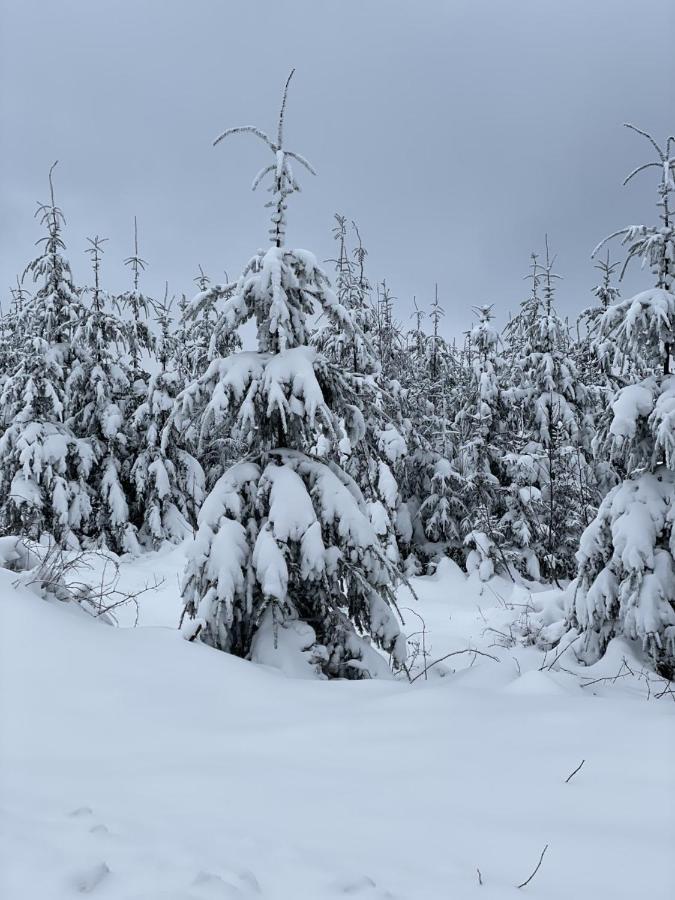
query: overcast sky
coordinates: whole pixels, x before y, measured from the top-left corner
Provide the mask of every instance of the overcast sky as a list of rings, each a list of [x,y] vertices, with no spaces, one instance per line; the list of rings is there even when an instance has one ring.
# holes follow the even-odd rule
[[[648,145],[621,125],[630,120],[663,138],[675,129],[675,2],[620,0],[465,0],[268,0],[0,0],[0,285],[8,287],[31,256],[41,232],[33,217],[36,201],[48,198],[47,171],[55,158],[57,200],[66,213],[68,250],[77,278],[87,280],[86,235],[108,236],[105,275],[110,289],[124,289],[129,277],[121,262],[132,250],[133,215],[139,219],[141,252],[150,264],[143,284],[149,292],[191,292],[198,263],[216,280],[235,276],[253,252],[267,241],[265,193],[250,193],[251,179],[266,161],[264,148],[249,136],[237,136],[213,149],[212,139],[229,125],[252,124],[273,131],[285,75],[296,66],[287,115],[287,143],[312,161],[319,177],[302,174],[303,193],[290,198],[287,243],[314,251],[322,259],[332,255],[331,220],[336,210],[358,221],[367,247],[371,280],[386,279],[399,301],[399,319],[408,319],[413,295],[428,307],[437,280],[448,334],[458,334],[471,323],[471,305],[492,301],[502,318],[522,300],[530,250],[542,247],[545,230],[558,258],[560,308],[571,316],[588,303],[596,277],[589,255],[596,242],[616,228],[654,217],[654,177],[650,174],[622,189],[622,177],[649,154]],[[624,291],[650,285],[649,274],[638,272],[627,281]]]

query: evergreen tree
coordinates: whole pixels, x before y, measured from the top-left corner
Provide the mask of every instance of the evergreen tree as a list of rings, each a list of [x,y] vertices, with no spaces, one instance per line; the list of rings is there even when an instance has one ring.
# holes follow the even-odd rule
[[[486,305],[476,308],[478,322],[471,331],[472,357],[466,386],[461,393],[459,408],[455,417],[455,425],[458,431],[462,474],[464,478],[467,513],[465,545],[472,547],[468,560],[469,566],[480,570],[481,577],[488,577],[493,573],[496,563],[506,561],[506,556],[500,557],[503,537],[499,529],[499,521],[504,510],[502,482],[504,478],[502,459],[504,451],[502,425],[507,415],[507,408],[500,382],[504,363],[499,351],[499,336],[493,325],[492,306]]]
[[[0,395],[10,376],[16,372],[21,360],[21,330],[19,324],[21,312],[28,299],[28,293],[24,287],[22,280],[17,277],[15,287],[11,289],[11,301],[7,310],[2,309],[0,316]],[[11,421],[8,408],[3,408],[0,412],[0,433]]]
[[[654,166],[659,170],[658,201],[661,224],[635,226],[619,231],[627,246],[627,262],[638,257],[651,266],[657,286],[606,308],[600,323],[600,341],[611,335],[620,356],[628,360],[640,378],[618,390],[606,416],[601,423],[601,446],[629,475],[604,498],[597,515],[580,539],[578,578],[571,600],[567,623],[583,635],[581,654],[589,663],[597,660],[615,634],[641,641],[659,672],[672,679],[675,675],[675,504],[675,376],[670,372],[675,341],[675,228],[670,204],[675,187],[675,139],[669,137],[662,149],[647,132],[628,126],[647,138],[657,153],[657,160],[638,167],[627,177],[625,184],[637,173]]]
[[[125,260],[125,265],[130,266],[133,274],[133,287],[115,299],[116,306],[120,312],[127,311],[132,315],[124,321],[125,338],[131,363],[130,382],[133,396],[143,395],[148,381],[148,375],[141,365],[143,354],[154,350],[154,338],[148,326],[147,321],[151,314],[153,301],[140,291],[140,273],[145,270],[147,262],[139,256],[137,220],[134,216],[134,253]]]
[[[464,520],[467,512],[464,500],[464,482],[457,466],[457,435],[453,430],[449,410],[451,406],[451,358],[447,344],[440,334],[440,323],[445,313],[440,304],[436,285],[430,316],[433,332],[429,335],[422,334],[420,318],[416,315],[416,326],[411,339],[416,350],[407,356],[401,374],[410,420],[407,434],[409,450],[405,463],[404,495],[413,525],[413,549],[408,568],[413,572],[417,566],[431,563],[447,553],[460,561],[463,557]]]
[[[310,342],[322,353],[351,372],[365,375],[373,373],[377,370],[375,348],[377,343],[378,319],[370,298],[371,289],[363,267],[367,253],[363,246],[357,226],[352,221],[352,227],[358,238],[358,245],[355,249],[356,259],[352,260],[349,253],[346,217],[335,213],[336,224],[332,233],[338,245],[338,256],[332,261],[335,266],[335,292],[340,304],[349,310],[350,317],[347,329],[339,320],[328,317],[319,321]]]
[[[46,533],[62,543],[70,543],[88,520],[90,507],[86,481],[90,473],[92,461],[89,445],[75,437],[65,422],[66,392],[66,374],[72,362],[71,338],[73,329],[82,315],[82,307],[64,251],[63,231],[64,217],[54,198],[53,177],[54,163],[49,172],[50,204],[39,204],[38,215],[48,234],[37,243],[43,251],[27,268],[39,288],[30,298],[20,293],[12,317],[11,359],[15,369],[7,372],[0,399],[7,427],[0,441],[0,526],[4,533],[18,533],[37,539]]]
[[[180,312],[179,324],[175,342],[175,358],[178,371],[187,385],[205,372],[211,359],[218,357],[224,357],[241,348],[241,341],[238,336],[220,327],[219,323],[218,304],[229,296],[234,288],[235,284],[213,285],[200,265],[198,275],[194,280],[200,291],[189,304],[183,297],[179,306]]]
[[[113,301],[100,285],[100,271],[103,240],[98,237],[89,240],[87,252],[91,256],[94,277],[93,286],[87,289],[91,301],[89,306],[83,306],[78,324],[73,330],[72,345],[74,357],[66,382],[68,418],[67,422],[74,434],[89,444],[94,464],[89,477],[89,486],[93,502],[93,510],[88,532],[88,541],[118,553],[139,551],[135,528],[130,518],[131,487],[124,476],[128,469],[129,449],[125,426],[125,401],[128,396],[132,374],[125,360],[128,349],[127,332],[123,324],[110,310]]]
[[[179,304],[180,317],[175,342],[175,359],[177,370],[182,376],[186,385],[205,372],[210,360],[210,344],[216,318],[215,302],[200,302],[189,304],[183,295]],[[193,280],[198,285],[199,291],[196,300],[202,295],[209,293],[210,280],[200,265],[198,274]]]
[[[307,649],[323,674],[356,677],[380,674],[384,663],[363,634],[392,655],[396,664],[403,664],[406,644],[391,609],[397,572],[373,528],[362,492],[339,464],[341,439],[357,440],[363,433],[363,418],[356,395],[344,374],[309,345],[308,317],[318,307],[350,328],[350,314],[338,301],[311,253],[284,247],[287,197],[299,189],[291,170],[292,160],[314,172],[305,159],[285,147],[283,137],[284,114],[290,75],[284,90],[276,141],[255,127],[227,129],[215,142],[241,131],[255,134],[272,152],[275,160],[256,177],[253,187],[271,173],[271,247],[250,260],[223,306],[219,326],[229,333],[251,318],[256,320],[258,350],[214,359],[203,376],[186,389],[179,401],[182,415],[201,409],[201,435],[224,427],[233,429],[247,445],[247,457],[224,471],[201,508],[198,533],[189,555],[184,585],[185,612],[192,621],[186,631],[238,656],[253,656],[263,636],[272,632],[276,643],[281,630],[298,620],[312,627]]]
[[[516,383],[504,394],[511,402],[508,428],[516,443],[504,458],[512,480],[502,523],[507,544],[513,547],[515,562],[520,557],[520,569],[531,577],[558,578],[573,574],[575,548],[588,513],[589,466],[582,448],[580,424],[588,395],[573,361],[568,330],[554,307],[555,280],[559,277],[553,273],[547,244],[545,266],[540,264],[536,255],[532,255],[531,294],[505,329],[511,355],[511,375]]]
[[[321,322],[311,337],[311,344],[348,375],[351,388],[357,393],[359,408],[363,415],[363,426],[356,441],[343,438],[340,448],[342,467],[357,482],[366,500],[372,524],[391,561],[397,563],[405,554],[410,538],[404,519],[406,511],[401,505],[398,480],[407,450],[401,413],[400,385],[383,375],[378,357],[378,320],[376,310],[370,299],[370,286],[364,270],[366,252],[356,225],[351,223],[358,240],[355,259],[351,258],[347,242],[346,217],[335,215],[336,223],[333,233],[338,245],[335,282],[338,302],[350,313],[348,320],[330,316]]]
[[[141,543],[156,549],[165,541],[179,543],[196,523],[197,514],[204,497],[204,475],[201,465],[189,452],[168,438],[162,442],[162,434],[167,424],[177,396],[182,387],[182,379],[172,362],[175,354],[175,341],[171,331],[171,305],[166,300],[161,304],[157,304],[157,320],[161,334],[158,344],[158,360],[161,370],[150,377],[145,399],[133,414],[131,428],[139,449],[130,472],[135,487],[134,508]]]
[[[604,414],[616,390],[630,380],[628,361],[619,351],[615,343],[613,333],[603,336],[600,331],[601,320],[608,308],[620,300],[620,291],[612,282],[612,277],[620,263],[611,263],[608,252],[606,258],[598,260],[595,266],[602,274],[601,282],[593,288],[593,294],[597,301],[595,305],[582,311],[577,321],[577,331],[578,339],[574,348],[575,363],[587,392],[587,403],[580,424],[580,441],[587,458],[591,461],[592,477],[587,492],[590,498],[594,493],[601,498],[617,483],[618,475],[614,467],[603,454],[597,452],[597,423]]]
[[[231,295],[237,283],[212,284],[200,265],[198,276],[194,279],[200,290],[189,304],[183,296],[179,305],[180,315],[178,329],[173,338],[173,362],[183,387],[187,387],[206,372],[212,359],[224,358],[240,349],[242,344],[238,334],[226,325],[219,311],[219,306]],[[206,487],[210,489],[225,468],[242,455],[242,446],[229,429],[222,428],[210,433],[200,433],[197,423],[200,413],[193,412],[188,416],[174,415],[169,424],[171,439],[190,456],[197,455],[205,473]]]

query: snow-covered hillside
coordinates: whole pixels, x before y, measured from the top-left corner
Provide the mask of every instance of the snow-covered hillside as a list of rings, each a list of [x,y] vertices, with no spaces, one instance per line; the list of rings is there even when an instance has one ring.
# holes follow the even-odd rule
[[[0,883],[3,900],[64,900],[86,893],[102,900],[214,900],[218,898],[448,900],[530,897],[542,900],[667,900],[675,883],[672,841],[675,823],[675,724],[672,694],[656,700],[657,678],[649,685],[628,644],[614,640],[602,662],[584,670],[518,642],[559,598],[555,592],[529,595],[497,579],[483,586],[446,561],[435,576],[415,579],[419,602],[399,591],[400,604],[424,616],[429,660],[472,646],[497,658],[463,654],[448,658],[414,681],[301,679],[182,639],[175,627],[181,604],[176,580],[184,562],[182,547],[121,565],[124,588],[137,590],[158,574],[163,586],[142,596],[138,627],[111,628],[74,605],[45,601],[17,583],[17,575],[0,568],[1,673],[0,803],[3,843]],[[404,608],[408,635],[421,629],[416,614]],[[515,888],[530,876],[548,844],[540,869],[524,889]],[[617,681],[583,684],[622,671]]]

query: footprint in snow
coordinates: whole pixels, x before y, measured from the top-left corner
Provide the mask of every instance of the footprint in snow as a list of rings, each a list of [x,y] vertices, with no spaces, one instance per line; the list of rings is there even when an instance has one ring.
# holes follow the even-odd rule
[[[250,897],[261,894],[260,884],[251,870],[243,869],[238,872],[228,872],[225,878],[213,873],[206,871],[199,872],[193,881],[191,885],[210,891],[209,896],[228,897]]]
[[[200,894],[203,890],[205,896],[216,898],[242,898],[246,895],[235,885],[216,874],[205,871],[201,871],[197,875],[192,882],[192,886],[200,890]]]
[[[375,881],[367,875],[364,875],[344,880],[338,883],[337,887],[340,892],[346,894],[361,894],[365,892],[372,892],[372,889],[376,887]]]
[[[145,891],[141,894],[132,894],[124,896],[124,900],[202,900],[196,894],[190,893],[186,893],[181,890],[160,890],[155,892],[149,893]]]
[[[81,893],[89,893],[95,890],[102,881],[110,874],[110,870],[105,862],[101,862],[87,869],[83,870],[74,877],[74,885],[77,891]]]
[[[366,896],[372,898],[380,898],[380,900],[397,900],[395,894],[386,889],[377,888],[376,882],[369,876],[365,875],[352,878],[345,879],[337,883],[336,887],[339,893],[350,895]]]
[[[243,869],[238,872],[238,878],[252,893],[259,894],[261,893],[261,887],[255,875],[249,870]]]
[[[88,816],[93,815],[93,811],[90,807],[86,806],[82,806],[75,809],[68,813],[69,817],[74,818],[80,818]]]

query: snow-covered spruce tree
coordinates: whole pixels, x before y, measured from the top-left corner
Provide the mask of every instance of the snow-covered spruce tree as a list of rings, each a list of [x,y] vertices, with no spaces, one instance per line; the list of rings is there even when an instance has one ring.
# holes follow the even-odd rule
[[[419,313],[415,313],[415,328],[407,337],[408,352],[402,355],[397,367],[397,376],[404,386],[414,420],[414,431],[421,434],[441,453],[445,453],[449,434],[448,428],[449,416],[448,411],[453,382],[452,359],[447,343],[440,334],[440,325],[445,313],[438,299],[438,286],[435,285],[434,299],[429,316],[431,323],[431,334],[425,334],[421,329]]]
[[[606,258],[598,260],[595,266],[602,274],[601,281],[592,289],[596,304],[583,310],[577,321],[577,340],[574,345],[574,360],[582,382],[586,386],[587,400],[580,423],[580,442],[592,468],[592,483],[588,494],[595,493],[600,499],[618,482],[619,475],[603,453],[596,453],[597,437],[597,423],[604,414],[616,390],[630,381],[629,363],[617,349],[612,334],[601,336],[600,325],[602,317],[610,305],[614,305],[620,299],[620,291],[612,282],[612,277],[620,263],[611,263],[608,251]]]
[[[324,355],[354,373],[370,374],[375,371],[375,352],[378,336],[378,318],[370,298],[371,288],[364,271],[364,263],[367,252],[363,246],[356,225],[351,224],[358,237],[357,260],[351,258],[347,242],[347,218],[339,214],[335,214],[336,225],[333,229],[333,235],[338,245],[338,255],[333,261],[335,268],[334,291],[341,305],[348,309],[350,314],[349,331],[345,330],[340,321],[327,317],[319,321],[311,337],[311,344]]]
[[[135,528],[130,518],[131,487],[124,477],[128,456],[128,442],[125,430],[125,400],[129,395],[131,372],[126,362],[127,333],[123,323],[110,310],[113,301],[100,286],[100,269],[103,241],[98,236],[89,240],[87,251],[92,260],[94,283],[86,292],[90,298],[90,305],[84,305],[72,335],[73,361],[66,381],[68,424],[73,433],[89,445],[93,462],[89,480],[93,508],[87,532],[87,542],[119,553],[140,551]]]
[[[180,314],[177,328],[172,338],[173,352],[173,365],[178,373],[184,388],[205,373],[212,359],[225,357],[240,349],[242,344],[237,333],[224,327],[219,311],[234,289],[237,283],[213,284],[200,265],[198,275],[194,280],[200,290],[189,303],[183,295],[179,303]],[[200,434],[197,422],[199,416],[194,414],[188,417],[173,416],[170,424],[171,440],[191,455],[198,454],[206,479],[206,488],[210,489],[226,467],[241,456],[242,450],[230,431],[221,429],[210,435]]]
[[[198,461],[174,440],[162,442],[161,438],[178,394],[184,385],[174,363],[175,341],[172,333],[171,302],[164,301],[156,304],[156,319],[160,329],[160,336],[157,345],[157,359],[161,369],[150,377],[145,398],[133,414],[130,428],[137,450],[131,471],[134,488],[133,517],[138,529],[138,537],[141,544],[157,549],[164,541],[179,543],[196,525],[197,514],[204,497],[204,473]]]
[[[219,305],[231,294],[234,284],[212,284],[200,265],[198,275],[194,280],[199,288],[199,293],[188,303],[183,297],[179,305],[180,317],[175,342],[175,356],[177,368],[187,385],[204,373],[211,359],[226,356],[241,348],[241,340],[237,335],[219,327]]]
[[[351,388],[356,391],[364,420],[363,436],[353,443],[345,438],[341,445],[341,465],[358,484],[368,505],[371,522],[390,559],[397,563],[405,554],[410,540],[409,529],[404,520],[407,511],[402,506],[397,480],[407,449],[404,433],[405,428],[400,412],[400,385],[382,374],[377,348],[378,322],[376,311],[370,300],[370,287],[364,272],[365,251],[357,227],[352,223],[358,239],[357,258],[353,261],[347,245],[346,217],[335,215],[336,223],[333,233],[338,245],[335,282],[338,302],[348,310],[350,319],[344,320],[330,316],[320,321],[311,338],[311,345],[348,375]]]
[[[497,565],[509,566],[502,552],[503,537],[499,528],[499,522],[504,511],[502,483],[504,476],[502,463],[503,447],[502,423],[507,419],[507,407],[500,382],[502,377],[503,361],[499,351],[499,335],[493,325],[492,305],[484,305],[475,309],[479,320],[470,333],[472,350],[469,377],[465,388],[458,399],[459,404],[454,423],[457,430],[467,512],[466,525],[469,530],[464,540],[465,545],[471,548],[466,562],[470,571],[477,570],[482,578],[491,577]]]
[[[255,134],[271,151],[275,160],[255,178],[254,187],[271,174],[271,246],[249,261],[222,310],[221,326],[230,331],[252,318],[256,320],[258,351],[237,353],[213,360],[206,373],[178,397],[181,415],[203,408],[201,434],[225,427],[235,429],[249,448],[245,459],[225,470],[201,507],[197,537],[189,553],[184,585],[186,635],[243,657],[256,658],[262,641],[282,639],[282,630],[303,622],[304,645],[319,669],[327,676],[363,677],[388,671],[385,661],[373,650],[369,638],[391,654],[396,666],[405,662],[405,642],[392,609],[397,572],[373,529],[361,490],[339,465],[341,438],[359,439],[365,422],[346,377],[308,344],[308,318],[318,306],[348,326],[350,314],[339,303],[311,252],[284,247],[287,197],[299,188],[290,168],[293,161],[314,172],[306,159],[284,147],[283,128],[289,77],[284,90],[276,140],[253,126],[226,130],[216,141],[240,132]]]
[[[532,259],[532,292],[505,330],[511,356],[510,378],[515,382],[505,393],[510,413],[506,426],[513,444],[503,458],[512,481],[506,499],[507,509],[501,521],[506,548],[510,548],[514,561],[523,573],[533,578],[557,579],[572,576],[574,569],[574,553],[592,501],[589,491],[591,474],[581,441],[580,421],[588,398],[574,363],[567,327],[554,307],[554,275],[547,245],[546,262],[542,267],[534,253]]]
[[[24,287],[22,281],[17,277],[16,286],[10,290],[11,298],[7,310],[3,307],[0,311],[0,396],[9,377],[16,372],[21,360],[22,333],[19,324],[19,317],[22,309],[28,298],[28,293]],[[8,410],[3,408],[0,412],[0,434],[9,423],[11,423],[11,419],[8,415]]]
[[[421,354],[416,351],[408,354],[400,375],[411,425],[407,433],[409,452],[405,460],[405,476],[402,480],[401,488],[413,527],[413,549],[409,569],[415,560],[421,565],[432,563],[447,554],[463,562],[463,523],[466,515],[462,477],[456,466],[457,443],[450,415],[452,378],[450,349],[440,334],[440,323],[444,312],[439,302],[437,285],[431,311],[432,335],[421,335],[418,322],[407,344],[421,347]]]
[[[199,290],[197,297],[201,300],[204,295],[209,299],[205,302],[189,303],[184,295],[180,298],[178,307],[179,311],[178,323],[174,344],[175,365],[186,385],[205,372],[210,359],[209,348],[217,316],[215,310],[215,302],[220,295],[213,296],[209,288],[210,280],[200,265],[198,275],[193,279]]]
[[[620,298],[620,290],[612,282],[612,278],[619,265],[618,261],[611,264],[608,251],[606,258],[598,260],[594,265],[602,274],[601,281],[593,288],[592,292],[597,301],[594,305],[583,310],[578,319],[578,359],[587,374],[586,384],[595,383],[605,386],[610,383],[614,386],[621,375],[619,363],[620,357],[612,339],[600,339],[599,330],[600,320],[609,306],[615,304]]]
[[[402,336],[400,324],[393,318],[393,309],[395,299],[384,278],[376,287],[375,320],[375,338],[377,355],[383,377],[388,379],[395,378],[401,372],[405,365],[405,344]]]
[[[571,600],[567,623],[584,637],[579,653],[590,663],[601,656],[611,638],[617,635],[640,641],[660,673],[669,678],[675,678],[675,377],[672,373],[673,348],[675,344],[675,229],[671,205],[675,184],[675,138],[669,137],[662,148],[647,133],[628,125],[650,141],[658,159],[638,167],[624,183],[643,170],[656,166],[661,175],[658,187],[660,225],[632,226],[619,232],[628,248],[627,261],[640,257],[654,272],[656,287],[609,306],[600,321],[600,341],[611,337],[620,355],[629,360],[640,378],[618,391],[601,426],[601,447],[625,468],[629,475],[605,497],[594,520],[583,534],[578,555],[578,576]]]
[[[205,373],[212,359],[226,357],[240,349],[242,344],[238,334],[225,325],[219,311],[222,305],[233,292],[237,283],[229,283],[212,285],[200,265],[198,277],[194,279],[200,289],[198,294],[188,303],[183,296],[179,305],[180,318],[177,330],[173,337],[173,363],[185,388]],[[197,454],[205,473],[207,490],[211,488],[227,466],[240,457],[243,452],[240,443],[229,429],[220,429],[210,434],[200,433],[197,423],[200,414],[187,416],[173,416],[170,427],[172,434],[171,440],[190,455]]]
[[[143,396],[148,382],[148,374],[141,366],[143,354],[154,350],[154,338],[147,323],[152,311],[153,302],[151,298],[142,293],[139,286],[141,272],[147,267],[147,262],[139,256],[137,220],[134,216],[134,253],[123,262],[132,269],[133,277],[133,284],[132,288],[115,298],[115,304],[120,313],[124,312],[131,314],[123,322],[129,356],[131,361],[130,382],[132,396]]]
[[[63,543],[71,543],[87,521],[90,513],[89,499],[86,483],[92,464],[89,444],[76,438],[64,422],[66,400],[65,375],[72,362],[71,333],[82,313],[80,300],[72,279],[69,263],[63,254],[65,247],[62,234],[63,214],[55,202],[52,176],[56,162],[49,171],[50,203],[38,205],[38,214],[48,233],[38,243],[43,252],[27,267],[38,286],[32,297],[21,296],[12,313],[12,370],[7,372],[0,399],[7,428],[0,441],[0,528],[3,533],[22,534],[38,540],[46,534]]]

